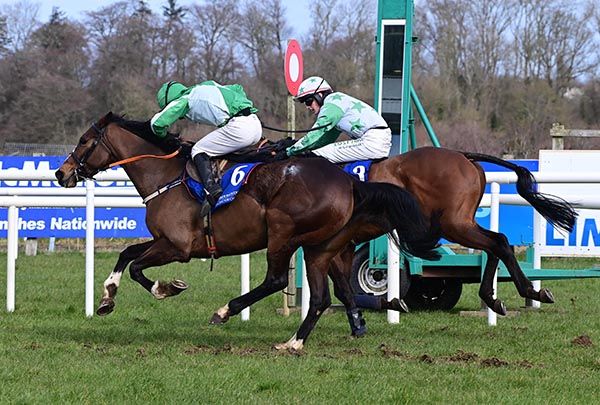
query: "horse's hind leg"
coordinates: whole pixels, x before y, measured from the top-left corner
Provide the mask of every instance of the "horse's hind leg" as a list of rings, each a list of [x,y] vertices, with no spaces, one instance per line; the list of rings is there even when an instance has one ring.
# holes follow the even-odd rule
[[[289,262],[293,252],[288,247],[275,252],[267,250],[267,273],[264,280],[260,285],[243,295],[230,300],[228,304],[218,309],[213,315],[210,321],[211,324],[222,324],[228,321],[230,317],[239,313],[245,308],[276,292],[285,288],[288,284]]]
[[[496,241],[494,254],[505,264],[510,275],[513,280],[519,293],[523,298],[527,298],[545,303],[554,303],[554,299],[553,295],[549,289],[543,288],[538,291],[535,290],[531,282],[522,271],[505,235],[503,234],[494,232],[481,228],[482,232],[488,235]],[[492,282],[492,276],[490,276],[490,285]]]
[[[354,297],[354,293],[350,281],[350,276],[354,254],[354,244],[348,244],[341,253],[332,259],[329,268],[329,275],[333,282],[334,288],[334,294],[342,303],[345,307],[352,334],[354,336],[361,337],[367,332],[367,328],[361,312],[357,306]]]
[[[487,261],[481,281],[479,293],[480,298],[485,302],[487,306],[497,313],[504,316],[507,313],[505,304],[499,299],[493,297],[494,292],[493,287],[493,278],[497,268],[499,260],[498,257],[494,256],[490,251],[486,251],[487,255]]]
[[[499,300],[493,300],[493,276],[499,259],[504,263],[519,293],[522,297],[537,300],[548,303],[554,302],[553,296],[549,290],[543,289],[539,292],[534,289],[532,284],[522,271],[517,261],[505,235],[487,230],[475,224],[471,224],[467,226],[456,226],[450,233],[445,229],[445,235],[448,239],[461,244],[464,246],[484,250],[488,255],[488,260],[480,288],[479,295],[484,302],[497,313],[504,315],[505,311],[504,304]]]
[[[329,293],[327,277],[327,271],[329,264],[329,255],[325,261],[324,257],[320,257],[307,248],[304,251],[305,256],[307,273],[307,278],[310,290],[310,295],[309,308],[306,317],[295,335],[286,343],[275,345],[275,349],[280,350],[287,349],[297,351],[302,350],[306,340],[322,314],[331,304],[331,299]]]
[[[109,276],[104,282],[104,291],[98,308],[96,312],[99,315],[106,315],[112,312],[115,305],[114,298],[115,298],[122,274],[127,265],[145,251],[155,241],[149,241],[129,246],[120,253],[119,258],[113,270]]]

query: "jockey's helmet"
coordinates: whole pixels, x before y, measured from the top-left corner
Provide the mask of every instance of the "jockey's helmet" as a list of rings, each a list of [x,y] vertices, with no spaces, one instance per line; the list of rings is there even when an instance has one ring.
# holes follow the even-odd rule
[[[158,105],[162,109],[171,102],[178,98],[187,90],[186,86],[176,81],[170,81],[163,84],[158,91],[156,97]]]
[[[323,99],[324,97],[319,94],[323,92],[330,93],[334,90],[324,78],[317,76],[311,76],[303,81],[300,85],[295,99],[300,102],[304,102],[312,97],[317,101],[319,105],[323,105]]]

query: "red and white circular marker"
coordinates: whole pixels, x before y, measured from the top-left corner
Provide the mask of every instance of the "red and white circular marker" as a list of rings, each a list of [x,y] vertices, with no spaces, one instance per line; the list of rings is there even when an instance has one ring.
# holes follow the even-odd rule
[[[288,91],[294,96],[296,95],[299,87],[303,79],[303,62],[301,49],[299,43],[293,39],[288,41],[288,44],[285,57],[285,80]]]

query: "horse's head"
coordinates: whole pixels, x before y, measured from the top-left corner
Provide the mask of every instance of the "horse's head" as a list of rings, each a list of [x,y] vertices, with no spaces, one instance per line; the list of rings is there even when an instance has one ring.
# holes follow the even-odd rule
[[[107,127],[112,121],[114,115],[110,112],[93,124],[80,138],[78,143],[74,149],[67,157],[55,174],[60,185],[67,188],[75,187],[80,180],[91,178],[99,172],[108,168],[109,164],[116,160],[106,140]]]

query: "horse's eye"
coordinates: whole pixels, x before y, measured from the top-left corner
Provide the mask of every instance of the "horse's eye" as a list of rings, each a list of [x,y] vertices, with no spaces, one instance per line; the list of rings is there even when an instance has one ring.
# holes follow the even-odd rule
[[[79,144],[82,145],[86,143],[86,140],[82,137],[81,139],[80,137]]]

